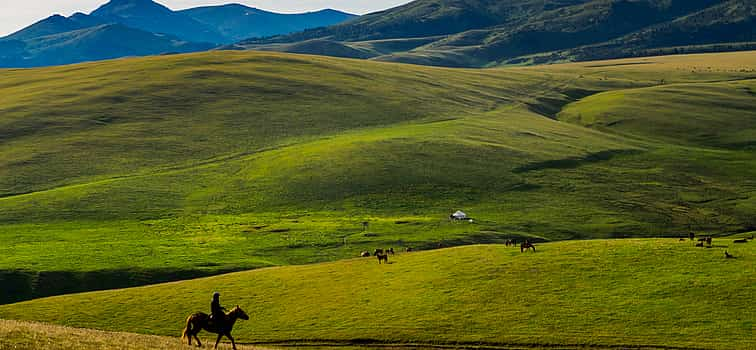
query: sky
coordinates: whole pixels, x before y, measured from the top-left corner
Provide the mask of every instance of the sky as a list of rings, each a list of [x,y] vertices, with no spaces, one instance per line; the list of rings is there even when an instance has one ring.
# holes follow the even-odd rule
[[[385,9],[409,2],[409,0],[228,0],[224,1],[210,0],[156,0],[162,4],[175,10],[199,6],[224,4],[229,3],[240,3],[245,5],[275,12],[294,13],[312,11],[327,8],[331,8],[357,14],[363,14]],[[67,16],[77,12],[89,13],[109,0],[0,0],[0,37],[10,34],[35,22],[55,14],[59,14]]]

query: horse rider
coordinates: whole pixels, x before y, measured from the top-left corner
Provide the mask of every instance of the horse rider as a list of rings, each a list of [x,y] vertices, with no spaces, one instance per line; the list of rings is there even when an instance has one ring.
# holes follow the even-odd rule
[[[211,304],[211,313],[209,318],[211,323],[219,325],[225,320],[225,313],[226,309],[221,306],[219,301],[220,293],[218,292],[213,292],[213,298]]]

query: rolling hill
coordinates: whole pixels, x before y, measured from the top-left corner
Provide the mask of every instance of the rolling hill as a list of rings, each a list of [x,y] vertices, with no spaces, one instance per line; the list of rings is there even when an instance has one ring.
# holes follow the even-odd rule
[[[236,48],[286,51],[291,43],[315,40],[333,41],[356,48],[369,48],[371,41],[380,40],[384,41],[429,38],[428,42],[418,41],[415,47],[404,47],[388,52],[373,51],[369,58],[384,61],[458,67],[477,67],[516,63],[545,63],[565,61],[580,61],[648,55],[663,49],[685,52],[720,50],[741,50],[754,47],[754,4],[747,0],[675,0],[662,2],[647,0],[626,0],[494,1],[419,0],[400,7],[364,16],[356,20],[337,25],[272,38],[247,40],[237,44]],[[343,56],[344,51],[337,49],[333,56]],[[321,54],[328,49],[318,48],[314,52]],[[720,44],[716,46],[700,47],[712,44]],[[363,58],[364,53],[353,58]]]
[[[753,243],[733,244],[731,239],[715,239],[711,249],[693,247],[693,242],[674,239],[649,239],[570,241],[537,245],[537,252],[521,253],[519,249],[497,245],[481,245],[390,256],[391,264],[379,264],[373,259],[357,259],[314,265],[273,268],[138,288],[71,295],[0,306],[0,317],[38,320],[71,326],[172,336],[180,335],[186,315],[208,308],[208,295],[218,290],[226,306],[241,305],[251,320],[238,322],[234,335],[240,343],[359,344],[366,345],[397,344],[415,346],[452,345],[515,348],[605,349],[609,348],[680,349],[751,349],[755,343],[752,334],[756,313],[749,306],[756,289],[756,250]],[[723,251],[727,250],[737,258],[725,259]]]
[[[719,235],[753,230],[756,208],[753,115],[756,52],[681,56],[504,69],[460,70],[276,53],[216,52],[132,59],[44,69],[0,71],[0,254],[1,300],[12,301],[62,293],[132,286],[259,267],[327,261],[354,256],[377,245],[427,249],[526,237],[537,241],[590,238],[675,236],[692,231]],[[475,222],[448,222],[449,213],[463,208]]]

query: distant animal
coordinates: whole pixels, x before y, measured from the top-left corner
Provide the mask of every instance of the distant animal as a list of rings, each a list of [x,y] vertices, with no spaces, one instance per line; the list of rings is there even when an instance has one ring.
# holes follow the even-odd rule
[[[695,233],[691,232],[690,231],[689,235],[688,235],[690,240],[694,240],[695,238]]]
[[[706,237],[700,237],[702,238],[698,238],[699,243],[700,242],[704,242],[706,241]]]
[[[362,251],[360,254],[361,257],[370,257],[371,255],[369,251]]]
[[[198,348],[203,345],[197,335],[200,331],[204,330],[209,332],[218,334],[214,349],[217,349],[220,339],[224,336],[231,340],[233,349],[236,350],[235,341],[231,334],[234,325],[238,319],[247,320],[250,318],[238,305],[226,314],[226,318],[222,325],[217,325],[210,322],[209,315],[202,312],[198,312],[189,316],[186,321],[186,326],[183,331],[182,335],[182,339],[188,339],[188,344],[192,346],[192,337],[196,340]]]
[[[679,238],[679,241],[685,241],[685,239],[683,238]]]
[[[726,251],[725,252],[725,257],[728,258],[735,258],[734,256],[730,254]]]
[[[413,250],[413,248],[412,247],[409,247],[405,248],[405,251],[408,252],[412,252]]]
[[[385,250],[386,254],[389,254],[394,255],[395,253],[393,248],[389,248]]]
[[[515,245],[515,241],[511,239],[507,239],[505,242],[505,246],[513,246]]]
[[[376,248],[373,254],[375,256],[377,256],[384,253],[384,250],[379,248],[377,250]]]
[[[695,246],[698,247],[702,247],[704,246],[704,242],[698,242],[700,243],[696,243]]]
[[[745,238],[741,239],[737,239],[732,242],[734,243],[746,243],[749,241]]]
[[[386,253],[382,253],[374,255],[378,258],[379,264],[381,264],[383,260],[384,262],[388,264],[388,254]]]
[[[712,244],[712,238],[711,236],[707,236],[706,239],[706,241],[707,245],[711,246]]]
[[[521,252],[523,252],[529,249],[532,249],[534,253],[536,250],[535,246],[532,244],[527,240],[525,242],[521,243],[520,248],[521,248]]]

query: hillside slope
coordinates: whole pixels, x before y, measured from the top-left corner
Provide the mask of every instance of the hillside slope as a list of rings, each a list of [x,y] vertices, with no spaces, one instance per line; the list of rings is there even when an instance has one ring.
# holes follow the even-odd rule
[[[622,0],[518,1],[475,1],[421,0],[402,6],[362,17],[357,20],[326,28],[321,28],[272,38],[247,40],[235,46],[256,49],[287,51],[287,44],[311,40],[324,40],[337,41],[349,46],[365,46],[364,41],[383,40],[401,40],[440,36],[423,45],[374,54],[370,58],[378,60],[427,65],[459,67],[478,67],[509,63],[547,63],[551,62],[616,58],[642,55],[643,50],[677,47],[678,52],[693,52],[706,49],[700,45],[718,44],[717,50],[736,50],[751,47],[756,40],[753,29],[754,5],[749,0],[675,0],[662,2],[647,0]],[[322,47],[315,52],[323,53]],[[358,54],[353,58],[364,58]]]
[[[746,111],[754,110],[754,99],[748,98],[756,68],[755,53],[685,56],[513,69],[457,70],[273,53],[218,52],[125,60],[50,69],[2,71],[0,134],[0,265],[5,280],[2,300],[17,300],[68,292],[129,286],[256,267],[348,258],[377,244],[424,249],[525,237],[541,240],[599,237],[675,236],[692,231],[722,234],[753,229],[756,206],[756,164],[750,144],[755,141],[750,112],[732,120],[727,106]],[[667,127],[642,133],[598,130],[554,119],[565,106],[599,92],[630,95],[645,88],[664,90],[645,105],[632,98],[608,108],[642,115]],[[696,136],[684,143],[670,141],[669,130],[722,128],[721,143]],[[448,214],[462,208],[476,219],[471,223],[449,223]],[[674,124],[693,118],[700,119],[700,125]],[[661,114],[659,103],[670,106]],[[678,93],[691,96],[680,102]]]
[[[734,245],[730,239],[714,239],[714,249],[693,247],[693,242],[674,239],[575,241],[537,245],[537,253],[526,253],[502,245],[474,246],[390,256],[391,264],[379,265],[373,258],[314,265],[266,269],[141,288],[56,297],[0,307],[0,317],[39,320],[80,327],[170,335],[180,334],[186,314],[206,309],[207,295],[219,290],[226,305],[239,305],[250,315],[250,321],[240,321],[234,334],[239,342],[288,342],[297,341],[444,344],[456,343],[532,347],[578,347],[748,349],[754,345],[752,334],[756,313],[749,306],[756,291],[756,250],[753,243]],[[737,258],[725,259],[723,251],[727,250]]]

